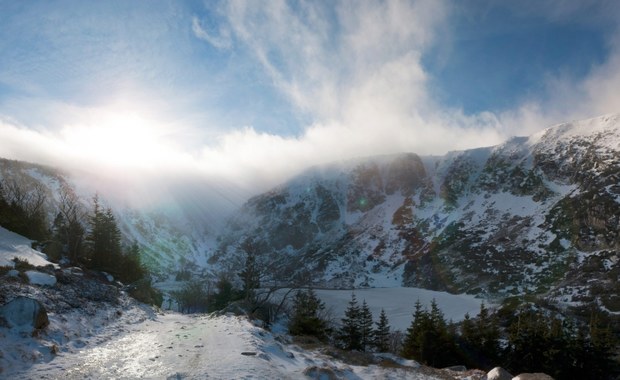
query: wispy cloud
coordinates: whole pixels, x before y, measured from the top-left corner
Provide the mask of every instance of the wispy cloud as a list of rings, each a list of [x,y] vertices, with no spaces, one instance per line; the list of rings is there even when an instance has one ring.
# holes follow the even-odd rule
[[[203,27],[199,19],[195,15],[192,19],[192,30],[195,36],[200,39],[206,41],[215,47],[219,49],[228,49],[232,46],[232,42],[231,38],[230,33],[227,29],[220,29],[218,35],[213,35],[208,32]]]
[[[164,32],[151,30],[136,48],[147,46],[149,41],[162,37],[166,54],[152,50],[146,62],[134,71],[153,70],[154,83],[166,82],[165,92],[172,104],[191,95],[197,109],[213,107],[210,102],[227,83],[218,88],[219,81],[237,77],[233,87],[244,89],[254,85],[257,77],[261,77],[259,91],[241,95],[227,112],[244,113],[244,101],[263,96],[274,98],[272,93],[259,93],[266,87],[277,90],[284,102],[271,101],[263,111],[289,109],[308,123],[290,126],[286,133],[269,132],[255,125],[236,125],[231,129],[218,129],[217,120],[204,111],[202,122],[180,129],[187,108],[175,108],[162,102],[147,109],[169,108],[166,113],[177,124],[160,122],[166,136],[153,142],[153,162],[204,178],[226,178],[239,187],[262,191],[311,165],[355,157],[410,151],[422,154],[440,154],[450,150],[497,144],[512,135],[526,135],[558,122],[620,111],[620,47],[617,30],[610,31],[609,53],[601,64],[593,65],[584,78],[550,71],[543,91],[506,110],[467,114],[461,108],[444,106],[434,95],[435,80],[422,60],[427,53],[450,38],[450,22],[456,7],[452,2],[431,0],[409,1],[342,1],[338,2],[232,1],[218,4],[217,18],[202,18],[192,13],[184,13],[178,24],[190,29],[191,40],[216,47],[210,50],[226,56],[225,61],[209,62],[190,61],[178,66],[170,57],[175,48]],[[85,152],[75,153],[70,139],[82,128],[91,128],[99,119],[92,105],[81,104],[61,107],[54,103],[45,114],[58,116],[56,129],[34,129],[6,119],[0,126],[0,154],[33,161],[66,164]],[[578,7],[576,2],[562,2],[561,11],[553,7],[541,9],[539,14],[555,22],[565,22],[588,9]],[[253,72],[225,72],[220,75],[180,75],[186,67],[196,70],[202,64],[209,69],[240,65]],[[14,79],[28,82],[25,73],[15,67]],[[184,41],[178,51],[192,51],[192,42]],[[161,55],[168,62],[165,66],[151,66]],[[611,22],[596,11],[592,17],[601,22]],[[119,108],[102,106],[104,114],[117,112]],[[85,75],[89,73],[81,64],[75,63]],[[607,12],[619,10],[609,5]],[[25,109],[23,102],[14,107]],[[130,72],[126,78],[136,79]]]

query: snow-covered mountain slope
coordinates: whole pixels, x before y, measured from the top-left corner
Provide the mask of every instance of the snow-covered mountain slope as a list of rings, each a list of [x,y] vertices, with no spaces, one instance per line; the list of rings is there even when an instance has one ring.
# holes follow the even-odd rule
[[[204,270],[208,256],[213,249],[216,232],[211,223],[213,219],[201,206],[200,201],[189,196],[191,189],[185,189],[186,194],[181,197],[175,197],[178,193],[172,194],[161,203],[154,206],[138,208],[116,198],[111,203],[104,193],[99,192],[90,179],[45,166],[0,158],[0,185],[15,186],[27,192],[35,188],[41,189],[46,199],[45,206],[48,224],[51,225],[59,210],[62,188],[68,188],[79,197],[83,222],[86,226],[88,219],[88,214],[92,209],[92,197],[97,193],[104,205],[112,208],[126,245],[136,242],[141,246],[142,260],[154,273],[166,276],[180,269],[194,269],[199,272]]]
[[[137,241],[142,247],[144,263],[165,277],[182,268],[208,273],[229,272],[236,277],[243,259],[242,243],[251,238],[260,263],[275,279],[289,283],[293,281],[333,288],[407,286],[454,292],[503,297],[533,293],[573,306],[594,303],[613,312],[620,312],[618,253],[620,246],[620,115],[609,115],[588,120],[554,126],[533,136],[513,138],[502,145],[450,153],[443,156],[420,157],[413,153],[359,159],[313,168],[275,189],[250,199],[229,221],[221,234],[211,223],[214,218],[201,202],[200,192],[193,188],[179,197],[169,197],[157,207],[141,208],[129,207],[121,202],[112,205],[126,242]],[[47,192],[49,216],[53,221],[61,187],[70,185],[81,197],[84,209],[88,211],[91,193],[82,185],[86,180],[41,166],[0,159],[0,179],[15,179],[27,185],[42,184]]]
[[[528,293],[544,294],[558,301],[575,305],[597,301],[612,311],[620,311],[617,289],[620,203],[620,115],[611,115],[555,126],[533,136],[514,138],[499,146],[450,153],[439,157],[420,157],[412,153],[363,159],[311,169],[274,190],[250,199],[231,220],[210,263],[224,269],[244,255],[239,243],[250,238],[262,261],[277,278],[286,281],[294,277],[312,279],[317,286],[335,287],[396,286],[402,285],[503,297]]]

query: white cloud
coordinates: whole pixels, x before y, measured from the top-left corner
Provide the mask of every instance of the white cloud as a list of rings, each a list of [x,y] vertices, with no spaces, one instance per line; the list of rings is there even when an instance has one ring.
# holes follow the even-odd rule
[[[547,83],[549,97],[531,99],[501,113],[484,112],[468,116],[461,109],[443,107],[431,95],[432,82],[422,63],[423,55],[438,42],[437,33],[444,33],[452,8],[444,1],[427,0],[407,2],[343,1],[331,10],[332,2],[298,2],[294,7],[284,0],[264,2],[229,1],[222,10],[225,20],[214,28],[207,28],[197,17],[191,18],[194,35],[219,49],[237,49],[238,42],[251,52],[251,56],[286,98],[297,111],[313,120],[292,137],[258,131],[250,126],[227,132],[197,149],[183,148],[186,135],[167,125],[163,125],[163,137],[153,136],[144,153],[156,167],[219,180],[225,177],[235,185],[256,192],[266,190],[311,165],[350,158],[408,151],[423,154],[440,154],[450,150],[497,144],[512,135],[527,135],[557,122],[620,111],[620,49],[613,42],[609,60],[593,68],[587,78],[576,82],[572,77],[550,76]],[[64,122],[56,132],[42,130],[38,132],[7,122],[0,124],[0,155],[43,163],[93,165],[92,161],[80,160],[80,155],[88,156],[88,152],[77,152],[71,142],[75,132],[96,124],[100,118],[97,112],[71,107],[59,107]],[[198,129],[192,129],[194,140],[200,139]]]
[[[213,35],[209,33],[203,28],[199,19],[195,15],[192,19],[192,30],[195,36],[200,39],[206,41],[215,47],[219,49],[229,49],[232,45],[232,41],[230,33],[227,29],[219,29],[219,35]]]

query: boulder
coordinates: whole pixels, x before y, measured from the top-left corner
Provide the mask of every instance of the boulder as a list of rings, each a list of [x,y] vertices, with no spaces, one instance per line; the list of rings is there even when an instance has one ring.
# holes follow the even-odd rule
[[[6,326],[12,328],[30,328],[34,330],[43,329],[49,325],[49,321],[45,307],[38,301],[34,299],[26,297],[18,297],[0,307],[0,317]]]
[[[486,374],[481,380],[512,380],[514,376],[501,367],[495,367]]]
[[[512,380],[554,380],[553,377],[543,373],[522,373],[513,378]]]

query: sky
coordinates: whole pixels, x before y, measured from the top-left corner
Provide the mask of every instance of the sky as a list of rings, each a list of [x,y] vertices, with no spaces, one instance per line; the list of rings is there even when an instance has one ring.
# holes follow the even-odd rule
[[[313,165],[357,157],[407,152],[425,155],[497,144],[512,136],[528,135],[558,123],[620,112],[620,1],[563,0],[488,1],[484,0],[356,1],[240,1],[35,1],[0,0],[0,156],[86,171],[118,180],[192,177],[217,189],[237,187],[242,195],[263,191]]]

